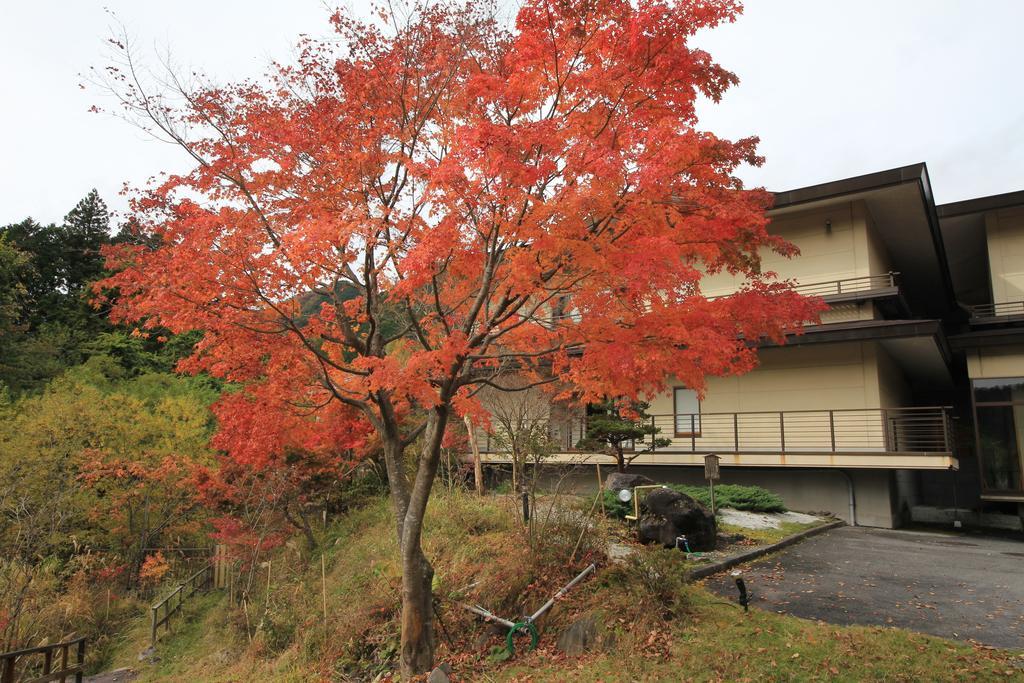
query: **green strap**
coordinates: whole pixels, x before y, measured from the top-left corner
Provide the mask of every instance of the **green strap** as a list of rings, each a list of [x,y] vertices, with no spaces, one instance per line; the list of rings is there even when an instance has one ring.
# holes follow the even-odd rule
[[[515,652],[514,639],[516,633],[522,631],[528,632],[530,636],[530,643],[529,650],[535,649],[539,641],[539,634],[536,627],[532,621],[516,622],[510,629],[506,638],[506,646],[510,657],[514,656]]]

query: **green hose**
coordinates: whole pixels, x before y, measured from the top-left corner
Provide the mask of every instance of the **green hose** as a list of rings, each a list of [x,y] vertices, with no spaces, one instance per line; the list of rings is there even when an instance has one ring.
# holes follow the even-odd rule
[[[527,631],[530,635],[530,643],[529,650],[535,649],[539,641],[539,634],[535,626],[532,621],[516,622],[510,629],[506,638],[506,646],[510,658],[515,654],[514,638],[516,633],[522,631]]]

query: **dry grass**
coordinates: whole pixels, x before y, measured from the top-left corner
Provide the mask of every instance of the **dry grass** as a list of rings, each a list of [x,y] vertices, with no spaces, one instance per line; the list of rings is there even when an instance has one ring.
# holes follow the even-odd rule
[[[426,547],[437,571],[435,591],[443,624],[437,656],[453,664],[457,680],[604,681],[681,680],[724,681],[843,680],[940,681],[1021,679],[1023,660],[1012,653],[964,645],[895,629],[838,627],[755,610],[749,614],[682,580],[686,566],[673,551],[644,551],[628,564],[607,566],[602,555],[606,521],[597,522],[585,535],[584,548],[571,566],[567,562],[582,526],[577,514],[553,515],[532,549],[513,511],[514,502],[496,496],[482,501],[468,494],[440,495],[430,506]],[[399,574],[395,562],[394,533],[386,501],[376,500],[335,523],[324,536],[328,571],[328,623],[323,624],[319,556],[303,557],[297,549],[285,549],[273,561],[281,575],[273,580],[270,602],[250,606],[250,623],[258,626],[251,641],[246,637],[244,616],[214,595],[197,604],[190,619],[160,646],[160,661],[144,667],[142,680],[221,681],[254,680],[300,681],[337,680],[367,681],[387,677],[396,667]],[[491,654],[503,639],[459,607],[459,602],[476,602],[508,618],[532,611],[591,560],[600,563],[599,573],[581,584],[543,620],[540,648],[508,662]],[[583,613],[598,613],[615,635],[614,645],[606,652],[568,659],[554,647],[558,634]],[[124,643],[120,665],[137,666],[135,655],[146,644],[143,627]]]

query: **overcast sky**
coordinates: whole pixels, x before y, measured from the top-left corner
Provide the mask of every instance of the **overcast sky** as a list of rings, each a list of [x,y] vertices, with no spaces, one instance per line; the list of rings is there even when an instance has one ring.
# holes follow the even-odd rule
[[[927,162],[937,200],[943,202],[1024,189],[1024,92],[1022,88],[1024,0],[835,0],[748,0],[745,15],[735,24],[699,35],[698,42],[742,79],[720,105],[703,107],[704,125],[729,137],[759,134],[767,165],[742,173],[747,182],[783,190],[922,161]],[[299,33],[325,35],[327,13],[321,0],[34,0],[0,0],[0,225],[31,216],[43,222],[57,221],[93,186],[115,210],[124,207],[118,193],[125,182],[138,185],[157,172],[183,169],[186,163],[178,149],[150,140],[122,121],[86,112],[102,99],[94,89],[79,89],[80,73],[106,62],[104,39],[110,35],[109,7],[150,55],[169,46],[178,61],[196,67],[221,81],[260,75],[271,59],[287,59]]]

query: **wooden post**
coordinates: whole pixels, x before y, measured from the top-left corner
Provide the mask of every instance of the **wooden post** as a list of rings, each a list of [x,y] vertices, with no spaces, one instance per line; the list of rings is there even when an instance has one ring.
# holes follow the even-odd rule
[[[466,426],[471,450],[473,456],[475,487],[476,493],[482,496],[484,493],[482,464],[479,447],[476,441],[472,423],[470,417],[466,414],[464,421]]]
[[[712,514],[715,514],[716,508],[714,493],[714,482],[720,478],[720,468],[719,464],[720,458],[714,454],[707,454],[704,459],[705,479],[709,482],[711,510]]]
[[[600,467],[600,463],[595,463],[598,486],[598,496],[600,500],[602,515],[606,515],[603,493],[603,484],[601,476]]]
[[[151,646],[155,648],[157,637],[158,607],[151,607]]]
[[[85,652],[86,642],[84,638],[78,642],[77,649],[77,662],[79,670],[75,673],[75,683],[83,683],[83,672],[85,661]]]
[[[328,619],[327,606],[326,581],[325,556],[322,552],[321,557],[322,581],[322,596],[323,616],[325,632],[326,637]]]
[[[69,645],[66,643],[62,646],[61,653],[61,670],[62,672],[67,670]],[[66,683],[66,675],[61,675],[60,679],[61,683]]]
[[[214,547],[213,562],[213,585],[217,588],[222,588],[222,566],[220,548],[220,543]]]

